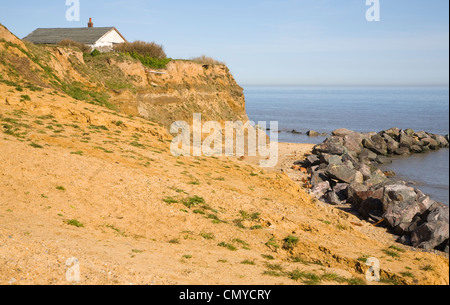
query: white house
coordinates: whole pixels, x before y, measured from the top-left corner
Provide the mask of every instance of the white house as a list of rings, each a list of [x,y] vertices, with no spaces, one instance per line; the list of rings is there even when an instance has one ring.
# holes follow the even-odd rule
[[[89,46],[93,49],[96,49],[100,51],[109,51],[114,45],[123,43],[127,41],[115,27],[94,27],[92,21],[91,17],[87,28],[41,28],[37,29],[23,39],[36,44],[58,44],[60,41],[68,39],[77,42],[85,44]]]

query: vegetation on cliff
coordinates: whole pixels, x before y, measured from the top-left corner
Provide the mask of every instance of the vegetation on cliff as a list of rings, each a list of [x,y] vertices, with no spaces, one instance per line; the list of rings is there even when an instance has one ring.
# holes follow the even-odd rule
[[[0,57],[2,76],[1,81],[13,88],[29,87],[39,91],[45,88],[53,89],[55,94],[66,94],[75,99],[102,106],[115,111],[123,112],[129,115],[139,115],[168,127],[175,120],[189,120],[185,113],[203,110],[205,119],[218,120],[245,119],[245,102],[242,89],[237,84],[226,66],[210,66],[189,61],[167,59],[162,46],[152,43],[132,43],[122,46],[121,52],[99,53],[82,53],[77,46],[68,41],[62,43],[68,46],[51,46],[37,45],[17,39],[7,41],[4,37],[0,49]],[[160,69],[157,74],[151,69]]]
[[[140,61],[143,65],[151,68],[160,69],[164,69],[167,65],[172,59],[167,57],[163,46],[152,42],[135,41],[135,42],[128,43],[130,42],[119,44],[114,47],[114,51],[125,54],[131,57]]]

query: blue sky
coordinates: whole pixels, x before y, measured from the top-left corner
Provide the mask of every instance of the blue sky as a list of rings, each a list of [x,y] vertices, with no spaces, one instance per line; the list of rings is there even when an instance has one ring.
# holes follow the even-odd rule
[[[0,21],[21,39],[38,27],[85,27],[91,16],[95,26],[115,26],[130,41],[139,40],[154,41],[164,46],[168,56],[175,58],[189,58],[205,54],[226,62],[237,80],[242,85],[444,85],[449,84],[449,0],[381,0],[381,22],[370,22],[366,21],[366,0],[195,0],[80,0],[81,21],[69,23],[66,18],[66,0],[20,0],[12,1],[0,0]]]

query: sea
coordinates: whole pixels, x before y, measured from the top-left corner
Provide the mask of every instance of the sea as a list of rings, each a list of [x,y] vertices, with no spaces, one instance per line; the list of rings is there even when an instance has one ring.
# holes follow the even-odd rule
[[[256,123],[263,122],[278,121],[280,131],[278,142],[319,144],[325,140],[327,136],[309,137],[305,134],[309,130],[330,134],[334,129],[345,128],[360,132],[380,131],[395,127],[405,129],[410,128],[416,131],[425,131],[437,134],[445,135],[449,134],[449,87],[293,87],[259,86],[244,86],[246,102],[246,110],[250,120]],[[394,157],[392,164],[381,169],[395,171],[398,179],[408,181],[433,199],[448,205],[449,201],[449,149],[442,149],[438,151],[406,157]]]

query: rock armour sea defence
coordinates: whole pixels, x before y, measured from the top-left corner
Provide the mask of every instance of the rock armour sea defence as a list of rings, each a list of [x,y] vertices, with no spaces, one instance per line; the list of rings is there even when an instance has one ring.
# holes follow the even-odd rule
[[[345,129],[335,130],[330,137],[322,143],[315,146],[311,155],[295,164],[305,166],[311,175],[312,194],[322,201],[334,205],[349,203],[359,213],[362,218],[376,222],[385,222],[399,238],[398,242],[418,248],[429,250],[434,249],[449,252],[449,207],[433,200],[418,189],[409,186],[407,182],[388,179],[395,174],[391,172],[382,172],[376,165],[391,163],[390,157],[396,155],[407,155],[431,151],[449,147],[449,137],[423,132],[416,132],[410,129],[402,130],[398,128],[393,128],[380,132],[360,133]]]

